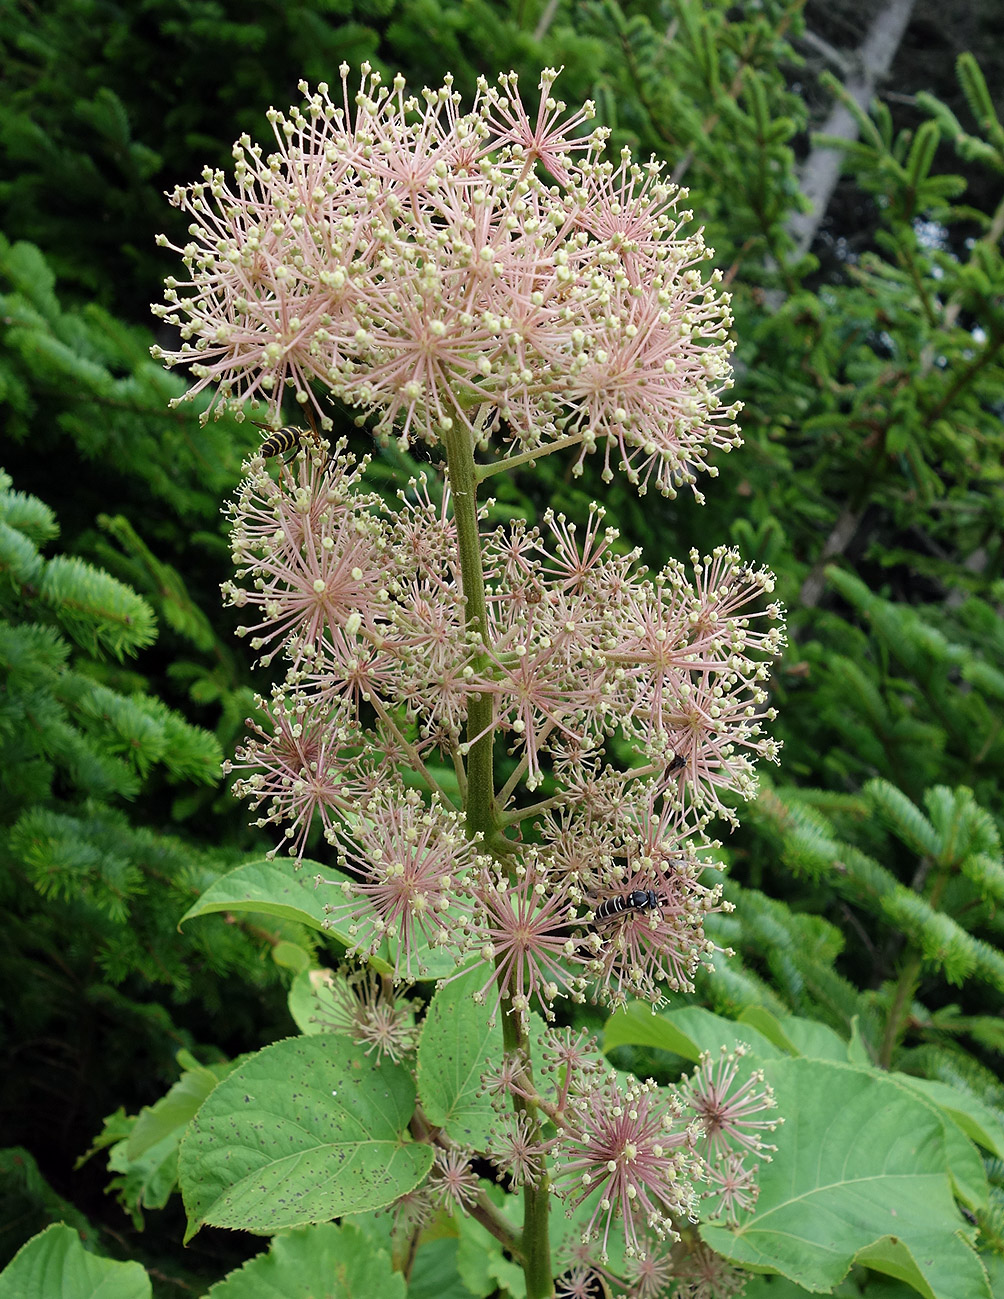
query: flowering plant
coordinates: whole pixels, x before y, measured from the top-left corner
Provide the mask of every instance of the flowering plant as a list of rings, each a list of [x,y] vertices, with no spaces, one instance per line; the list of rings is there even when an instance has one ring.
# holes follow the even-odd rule
[[[185,365],[222,407],[260,401],[276,427],[286,391],[329,433],[327,393],[371,419],[376,437],[429,448],[430,468],[407,483],[393,505],[365,486],[366,461],[306,433],[296,459],[275,476],[257,455],[231,507],[236,578],[224,588],[265,663],[280,655],[287,668],[235,763],[236,786],[299,862],[316,823],[333,851],[315,876],[326,922],[358,967],[341,980],[324,1030],[358,1044],[385,1080],[407,1070],[416,1048],[415,1007],[395,990],[433,976],[439,985],[421,1028],[406,1169],[376,1197],[327,1202],[327,1216],[395,1203],[401,1228],[417,1232],[436,1205],[473,1215],[522,1263],[530,1299],[553,1293],[548,1207],[553,1192],[579,1220],[561,1293],[583,1295],[623,1252],[632,1295],[655,1296],[685,1278],[691,1294],[730,1294],[728,1275],[684,1231],[702,1214],[733,1222],[755,1195],[754,1168],[771,1098],[759,1075],[740,1081],[737,1055],[703,1063],[677,1090],[618,1080],[586,1039],[553,1026],[561,999],[663,1003],[667,992],[692,992],[695,971],[715,953],[703,917],[728,908],[719,886],[702,882],[709,821],[735,818],[727,792],[750,795],[755,760],[774,757],[764,680],[783,639],[770,576],[723,548],[650,574],[594,505],[582,528],[548,511],[539,527],[495,524],[485,480],[558,451],[602,454],[605,481],[620,467],[639,491],[693,489],[711,451],[737,445],[736,408],[721,403],[729,372],[728,303],[717,272],[701,275],[708,252],[658,165],[605,160],[605,131],[583,131],[592,106],[570,116],[552,94],[554,71],[543,73],[537,114],[527,114],[510,73],[464,112],[450,82],[416,99],[365,66],[354,97],[343,67],[339,103],[324,84],[287,117],[273,112],[277,151],[239,141],[233,186],[216,170],[173,198],[191,217],[185,281],[170,280],[162,313],[183,338],[165,362]],[[479,1141],[436,1099],[427,1077],[452,1046],[435,1025],[462,1002],[502,1029],[501,1056],[482,1078],[476,1102],[491,1118]],[[470,1166],[480,1156],[525,1200],[522,1230],[514,1229]],[[278,1226],[324,1217],[308,1196]],[[242,1225],[201,1204],[192,1192],[190,1218]],[[204,1154],[214,1142],[208,1126],[196,1134]]]

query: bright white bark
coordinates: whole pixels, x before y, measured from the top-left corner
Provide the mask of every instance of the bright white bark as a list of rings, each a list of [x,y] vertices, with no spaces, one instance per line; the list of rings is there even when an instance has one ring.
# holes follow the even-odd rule
[[[888,74],[909,22],[916,0],[889,0],[877,13],[864,41],[851,61],[852,67],[844,82],[845,89],[858,106],[866,112],[880,80]],[[800,169],[800,188],[811,204],[810,211],[794,213],[788,223],[788,230],[796,241],[798,257],[808,251],[823,220],[839,178],[842,154],[832,147],[816,145]],[[820,128],[821,133],[849,141],[857,140],[858,124],[850,111],[842,102],[837,102]]]

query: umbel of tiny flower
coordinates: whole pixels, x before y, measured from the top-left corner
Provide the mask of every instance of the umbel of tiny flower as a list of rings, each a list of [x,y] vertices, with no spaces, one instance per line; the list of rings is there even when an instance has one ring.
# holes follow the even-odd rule
[[[587,981],[583,972],[591,954],[583,947],[574,896],[567,877],[552,873],[531,851],[513,868],[512,877],[499,866],[489,864],[472,874],[467,884],[473,907],[467,942],[487,969],[486,980],[474,999],[484,1003],[490,989],[496,994],[491,1014],[493,1023],[501,1000],[509,1002],[524,1022],[533,1004],[548,1018],[553,1018],[551,1003],[561,994],[581,1002]]]
[[[234,147],[234,175],[207,167],[200,181],[170,196],[191,221],[182,254],[187,275],[168,281],[165,304],[153,308],[182,333],[180,349],[154,352],[169,365],[186,365],[197,380],[189,395],[212,384],[221,403],[239,410],[246,397],[262,401],[277,422],[286,389],[331,427],[314,394],[314,383],[375,419],[377,432],[434,443],[459,423],[481,442],[495,435],[525,454],[558,440],[579,448],[577,468],[588,451],[602,450],[606,479],[616,463],[642,491],[650,483],[668,495],[708,466],[708,453],[737,445],[736,407],[721,402],[729,373],[729,306],[717,271],[705,279],[700,268],[709,255],[699,232],[683,232],[693,214],[679,208],[687,194],[661,177],[661,163],[605,158],[605,129],[581,132],[594,107],[570,114],[552,94],[556,71],[543,72],[537,112],[523,108],[514,73],[501,77],[498,88],[481,79],[475,101],[465,113],[449,76],[441,89],[408,96],[400,76],[388,88],[366,63],[354,94],[344,64],[337,97],[323,83],[287,115],[269,111],[277,145],[270,154],[244,136]]]
[[[558,1159],[554,1185],[572,1208],[588,1199],[594,1210],[584,1232],[584,1239],[599,1238],[601,1261],[606,1257],[612,1224],[617,1221],[623,1228],[629,1255],[643,1255],[646,1229],[660,1238],[675,1238],[673,1223],[692,1216],[697,1201],[690,1181],[696,1170],[680,1108],[670,1093],[651,1082],[633,1083],[623,1091],[611,1077],[579,1096],[571,1121],[555,1151]]]
[[[749,1052],[749,1047],[740,1042],[732,1051],[722,1048],[717,1060],[709,1051],[702,1054],[699,1067],[690,1078],[685,1089],[688,1103],[700,1118],[706,1159],[740,1149],[769,1159],[774,1147],[765,1143],[763,1134],[773,1132],[781,1121],[777,1116],[755,1117],[776,1107],[773,1090],[765,1084],[762,1071],[756,1070],[744,1076],[740,1074],[741,1062]]]
[[[414,1018],[422,1003],[413,999],[395,997],[391,979],[378,975],[370,968],[355,969],[347,968],[335,972],[312,970],[310,978],[316,1006],[312,1021],[327,1031],[340,1032],[365,1047],[365,1054],[400,1062],[416,1049],[420,1030]]]
[[[428,1182],[434,1201],[449,1211],[468,1208],[474,1201],[479,1191],[478,1177],[469,1163],[469,1152],[459,1147],[447,1149],[440,1147],[435,1150],[434,1162]]]
[[[317,884],[337,885],[345,900],[325,905],[328,926],[337,928],[342,920],[352,942],[349,951],[373,955],[387,939],[396,941],[395,979],[413,980],[424,972],[423,949],[456,941],[448,925],[458,923],[458,916],[448,917],[447,911],[459,912],[455,881],[478,862],[475,844],[465,838],[458,814],[436,803],[426,806],[417,792],[391,787],[377,791],[358,808],[351,827],[333,827],[327,835],[338,851],[338,863],[345,877],[340,881],[317,876]]]
[[[541,1035],[540,1067],[532,1084],[524,1060],[516,1052],[505,1057],[501,1067],[483,1075],[484,1088],[504,1124],[508,1097],[535,1104],[553,1125],[553,1135],[533,1142],[524,1130],[497,1140],[492,1152],[501,1167],[526,1169],[550,1153],[555,1159],[554,1191],[584,1224],[578,1246],[567,1256],[570,1263],[587,1267],[606,1266],[610,1233],[616,1223],[623,1226],[638,1293],[656,1295],[679,1261],[692,1247],[677,1229],[696,1218],[699,1197],[714,1200],[712,1215],[734,1224],[756,1202],[755,1166],[745,1162],[751,1153],[770,1159],[752,1114],[774,1107],[774,1098],[758,1070],[740,1080],[739,1067],[747,1048],[722,1053],[717,1065],[706,1055],[692,1077],[673,1087],[659,1087],[653,1082],[623,1084],[611,1074],[594,1038],[549,1026]],[[707,1111],[708,1086],[718,1088],[717,1142],[710,1142]],[[771,1119],[763,1125],[772,1131],[779,1120]]]

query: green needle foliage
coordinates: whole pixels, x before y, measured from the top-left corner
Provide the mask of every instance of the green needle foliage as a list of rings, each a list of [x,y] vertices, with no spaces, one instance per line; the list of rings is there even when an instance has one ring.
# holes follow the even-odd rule
[[[261,951],[282,935],[248,926],[225,927],[220,934],[178,937],[176,919],[240,855],[235,846],[213,846],[187,837],[184,822],[194,809],[187,791],[219,785],[221,754],[217,740],[149,692],[146,681],[117,665],[129,658],[141,658],[157,635],[150,605],[117,578],[70,554],[45,555],[59,534],[53,511],[35,497],[12,490],[11,478],[3,473],[0,482],[0,776],[2,887],[6,922],[0,977],[15,994],[4,999],[3,1033],[7,1051],[18,1046],[20,1066],[7,1088],[8,1123],[28,1110],[36,1132],[47,1130],[80,1089],[96,1094],[138,1066],[168,1077],[177,1040],[199,1031],[202,1015],[222,1010],[227,979],[237,970],[261,994],[277,983],[273,966],[260,964]],[[64,1042],[59,1081],[51,1077],[53,1041]],[[169,1009],[158,1011],[153,994]]]

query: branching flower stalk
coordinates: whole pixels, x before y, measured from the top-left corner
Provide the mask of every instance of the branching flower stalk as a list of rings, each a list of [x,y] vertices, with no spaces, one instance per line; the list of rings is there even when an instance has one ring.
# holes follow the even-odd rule
[[[490,643],[477,502],[477,480],[472,439],[462,424],[444,434],[448,478],[452,497],[467,628],[485,647],[476,651],[470,665],[479,677],[490,668],[486,651]],[[466,751],[466,819],[469,836],[482,840],[491,851],[502,837],[496,811],[493,755],[494,741],[494,705],[491,695],[486,692],[471,696],[467,709],[467,732],[470,747]],[[548,1228],[549,1180],[545,1169],[536,1180],[528,1180],[523,1184],[524,1217],[522,1257],[527,1279],[534,1278],[538,1287],[552,1276]],[[506,1051],[528,1057],[529,1051],[525,1014],[520,1014],[511,998],[503,1014],[503,1039]],[[515,1112],[529,1125],[531,1142],[541,1144],[540,1122],[534,1102],[516,1094],[511,1098]]]
[[[282,655],[287,668],[235,762],[236,786],[298,861],[318,823],[334,857],[318,877],[330,923],[358,960],[389,959],[392,987],[346,983],[336,1012],[340,1029],[400,1060],[414,1042],[408,1005],[395,1009],[392,985],[413,983],[452,952],[455,969],[479,971],[475,999],[502,1020],[505,1060],[484,1082],[500,1121],[491,1149],[525,1199],[519,1246],[530,1299],[552,1294],[548,1207],[553,1193],[584,1212],[582,1250],[566,1261],[576,1276],[604,1263],[612,1231],[623,1228],[638,1294],[656,1294],[675,1257],[662,1249],[697,1212],[699,1183],[712,1186],[716,1214],[732,1220],[756,1195],[748,1157],[763,1152],[770,1089],[738,1079],[734,1061],[703,1069],[675,1093],[644,1082],[624,1090],[589,1043],[544,1028],[545,1079],[531,1069],[531,1034],[552,1019],[556,1000],[651,1001],[692,990],[695,971],[714,954],[703,917],[729,906],[703,879],[711,818],[736,819],[728,794],[751,795],[756,760],[775,757],[764,682],[783,635],[770,577],[724,547],[650,574],[593,507],[584,530],[548,510],[540,526],[493,526],[482,482],[550,454],[602,455],[604,481],[619,467],[640,492],[693,490],[713,451],[737,446],[736,408],[721,401],[729,381],[728,296],[699,268],[710,254],[657,163],[604,158],[606,135],[552,97],[553,69],[542,74],[537,114],[526,113],[512,73],[480,91],[466,114],[451,83],[413,98],[365,66],[355,95],[343,66],[340,97],[323,84],[287,116],[272,112],[276,151],[238,141],[233,182],[214,169],[172,199],[190,218],[186,280],[170,280],[161,313],[183,340],[164,362],[185,365],[219,410],[258,401],[275,428],[287,392],[330,433],[329,395],[358,410],[379,441],[429,447],[433,476],[412,479],[395,506],[368,488],[344,440],[305,445],[274,477],[258,455],[230,508],[236,579],[224,587],[264,663]],[[461,1212],[479,1199],[469,1151],[441,1142],[431,1183]]]

